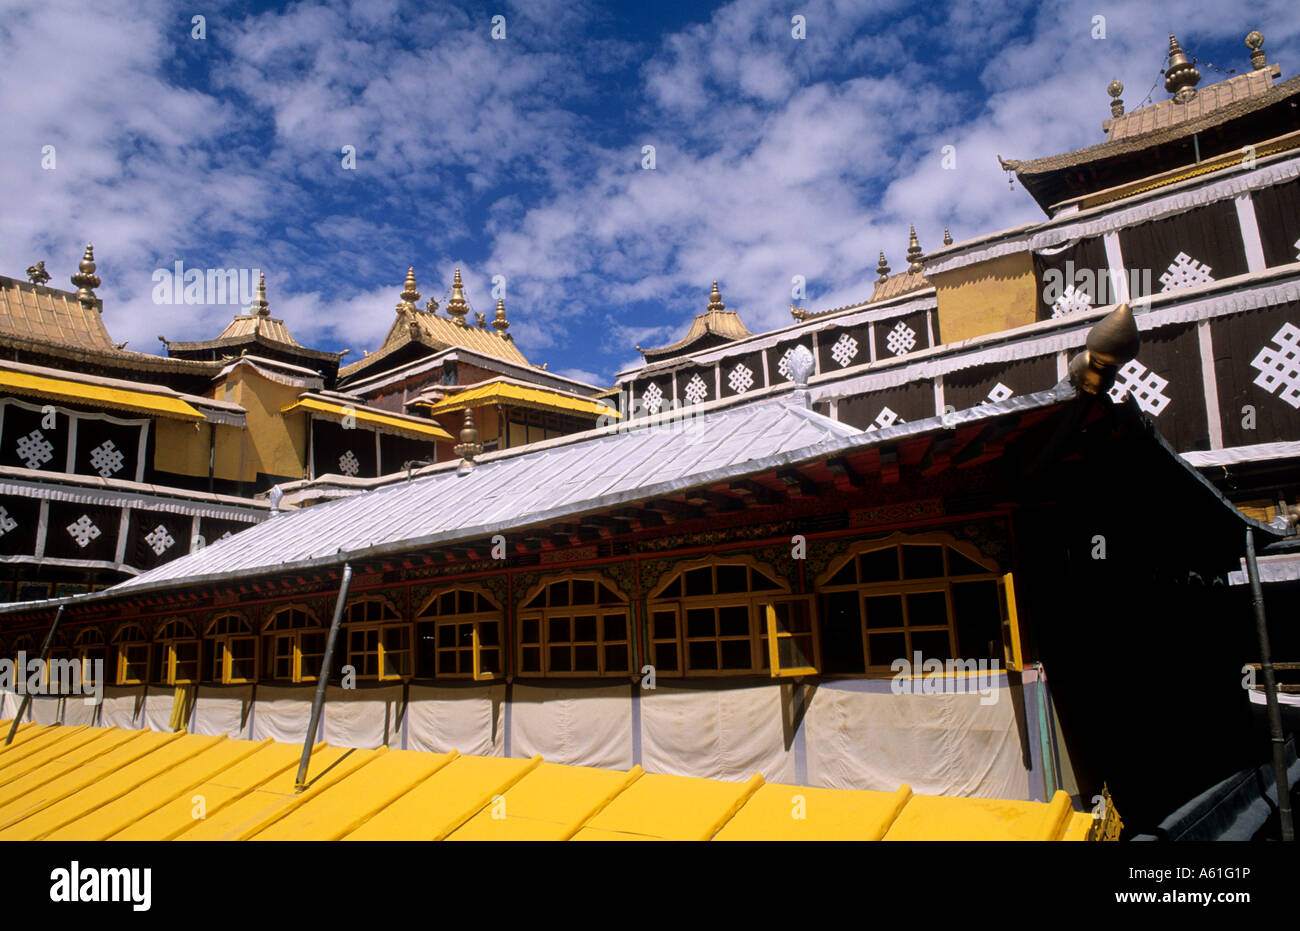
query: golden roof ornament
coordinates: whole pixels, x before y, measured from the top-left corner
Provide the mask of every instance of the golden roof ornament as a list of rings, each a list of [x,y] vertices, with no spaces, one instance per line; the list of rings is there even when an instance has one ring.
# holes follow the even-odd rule
[[[953,245],[953,240],[947,227],[945,227],[943,241],[943,245],[948,246]]]
[[[253,302],[249,309],[249,313],[264,316],[269,316],[269,304],[266,297],[265,274],[259,272],[259,280]]]
[[[1196,97],[1196,84],[1200,82],[1201,75],[1181,48],[1175,36],[1170,34],[1169,67],[1166,72],[1165,89],[1172,94],[1175,101],[1186,104]]]
[[[95,275],[96,265],[93,252],[93,245],[88,243],[79,266],[79,272],[71,277],[71,283],[78,287],[77,296],[80,303],[87,308],[94,305],[97,299],[93,292],[101,283],[101,279]]]
[[[916,233],[913,225],[911,225],[909,235],[909,243],[906,255],[908,263],[908,270],[909,274],[920,274],[923,270],[923,266],[921,262],[923,255],[923,251],[919,245]]]
[[[1254,70],[1263,70],[1266,65],[1266,54],[1262,48],[1265,37],[1259,30],[1252,30],[1245,38],[1245,44],[1251,50],[1250,57],[1251,63]]]
[[[474,457],[483,453],[483,447],[479,440],[479,433],[474,424],[472,408],[466,408],[463,427],[459,435],[460,443],[454,447],[454,454],[461,458],[462,462],[458,470],[458,474],[463,475],[468,473],[475,466]]]
[[[463,293],[463,286],[460,269],[456,268],[454,274],[451,297],[447,304],[446,309],[455,324],[461,326],[466,326],[466,319],[469,309]]]
[[[887,279],[890,272],[890,268],[882,250],[879,254],[879,259],[877,269],[878,276],[876,280],[877,283],[884,283]]]
[[[1079,390],[1090,394],[1099,395],[1109,390],[1120,367],[1137,357],[1140,339],[1138,329],[1129,304],[1120,305],[1092,328],[1086,339],[1086,349],[1070,361],[1068,369],[1070,382]]]
[[[503,299],[498,299],[492,326],[500,334],[504,337],[510,325],[507,319],[506,312]]]
[[[1118,117],[1124,115],[1124,105],[1121,96],[1125,86],[1117,79],[1111,81],[1107,88],[1107,92],[1112,99],[1110,103],[1111,112],[1113,117]]]
[[[711,312],[716,311],[720,312],[724,310],[725,306],[721,298],[717,280],[714,279],[711,292],[709,304],[707,306],[707,310]]]
[[[398,295],[401,299],[396,308],[396,312],[417,312],[416,302],[420,299],[413,267],[409,267],[404,284],[404,290]]]
[[[27,268],[26,273],[30,283],[38,285],[44,285],[52,278],[46,270],[44,261],[39,261],[35,264]]]

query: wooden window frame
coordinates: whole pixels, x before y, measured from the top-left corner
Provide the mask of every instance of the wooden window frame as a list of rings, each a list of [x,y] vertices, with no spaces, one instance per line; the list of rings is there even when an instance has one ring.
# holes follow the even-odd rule
[[[181,617],[171,617],[162,623],[155,632],[154,642],[160,646],[162,651],[160,657],[165,666],[160,671],[161,684],[170,685],[196,684],[202,677],[202,642],[191,622]],[[193,647],[195,653],[193,661],[196,675],[192,678],[177,678],[176,671],[178,664],[178,648]],[[188,629],[188,636],[169,636],[167,632],[181,628]]]
[[[358,679],[392,682],[410,681],[414,677],[415,661],[415,631],[413,622],[402,619],[402,611],[390,599],[377,595],[368,595],[349,600],[344,615],[347,663],[357,670],[362,668],[354,658],[373,655],[375,659],[375,673],[355,673]],[[350,616],[354,610],[377,604],[390,612],[393,616],[373,619],[352,620]],[[386,658],[389,652],[398,654],[406,653],[406,673],[385,674]],[[389,651],[385,644],[385,634],[389,631],[406,632],[406,649]],[[363,637],[372,631],[375,635],[376,643],[374,653],[366,648],[356,652],[353,648],[353,634],[359,634]]]
[[[914,535],[898,533],[882,539],[855,543],[829,564],[816,580],[814,590],[818,598],[842,592],[856,592],[865,673],[836,673],[848,677],[894,677],[897,673],[891,665],[871,664],[868,633],[901,633],[905,636],[906,659],[910,662],[914,653],[911,636],[913,632],[948,631],[949,653],[955,656],[958,639],[956,617],[953,599],[953,586],[971,582],[993,582],[997,588],[1003,638],[1004,667],[1008,669],[1022,669],[1021,634],[1015,599],[1013,573],[1003,571],[973,546],[945,533]],[[899,579],[891,581],[830,585],[830,581],[848,564],[863,555],[885,549],[895,549],[899,563]],[[942,554],[943,576],[910,580],[903,579],[903,550],[904,546],[938,546]],[[944,592],[947,624],[911,626],[908,622],[908,605],[906,595],[938,591]],[[902,599],[903,627],[868,628],[865,598],[897,594]],[[952,574],[949,556],[951,550],[986,570],[982,573]]]
[[[269,681],[296,684],[318,681],[318,675],[302,675],[302,661],[304,654],[302,647],[302,638],[306,635],[328,635],[327,631],[321,624],[315,612],[305,605],[299,604],[281,605],[271,612],[262,627],[261,636],[270,641],[272,662],[277,656],[276,651],[280,640],[288,640],[291,649],[290,658],[291,675],[287,678],[275,675],[273,670]],[[290,611],[299,611],[313,623],[303,626],[275,630],[274,626],[279,618]],[[322,670],[323,675],[328,676],[329,670]],[[321,655],[323,663],[324,647],[322,645]],[[268,658],[261,655],[260,660]],[[314,652],[308,655],[315,656]]]
[[[222,684],[252,684],[258,681],[261,657],[261,641],[252,622],[243,614],[236,612],[227,612],[212,619],[206,627],[206,637],[213,644],[212,662],[213,681]],[[247,678],[232,676],[235,659],[230,649],[232,642],[250,640],[253,646],[253,676]],[[241,631],[216,631],[217,625],[228,619],[234,619],[245,629]],[[220,665],[220,674],[216,672]]]
[[[149,682],[153,656],[153,645],[141,626],[137,624],[128,624],[119,629],[112,639],[112,646],[114,650],[115,684],[120,686],[145,684]],[[129,648],[144,648],[143,678],[126,678],[127,666],[136,664],[129,661],[125,653]],[[132,630],[139,636],[127,639],[123,636]]]
[[[794,596],[771,598],[764,601],[762,607],[765,616],[766,640],[769,673],[772,678],[799,677],[818,674],[821,667],[821,657],[820,634],[815,595],[799,595]],[[783,667],[780,661],[780,644],[782,640],[808,638],[807,654],[811,655],[811,665]],[[782,629],[776,605],[802,605],[808,619],[809,631],[794,632]]]
[[[535,583],[519,601],[516,643],[517,675],[522,678],[623,678],[633,675],[634,655],[634,615],[632,602],[616,583],[599,573],[579,572],[548,576]],[[568,646],[571,666],[579,647],[593,647],[596,653],[597,669],[551,670],[551,649]],[[551,587],[560,584],[569,584],[569,605],[522,608],[541,594],[548,600]],[[572,604],[572,583],[587,581],[595,583],[595,604]],[[579,617],[594,616],[596,629],[594,640],[573,640],[575,620]],[[606,649],[621,647],[626,651],[627,668],[610,670],[606,666]],[[550,634],[551,621],[561,619],[569,620],[570,639],[552,644]],[[605,637],[606,618],[620,614],[624,620],[624,636],[618,639]],[[523,654],[524,647],[536,647],[540,654],[539,671],[524,671]],[[538,622],[538,638],[536,642],[523,643],[523,622],[533,620]],[[616,602],[600,603],[599,586],[604,586],[620,600]]]
[[[98,649],[102,654],[103,665],[102,673],[106,679],[109,654],[109,645],[101,629],[95,626],[90,626],[80,630],[73,639],[72,652],[74,658],[78,660],[81,668],[82,684],[96,684],[95,676],[89,671],[93,670],[93,658],[89,655],[91,651]],[[99,639],[97,643],[86,643],[87,636],[92,634]]]
[[[650,627],[651,661],[657,676],[681,678],[692,677],[721,677],[771,674],[767,621],[765,606],[774,601],[811,598],[794,594],[788,581],[773,567],[746,554],[737,554],[732,556],[715,556],[682,562],[674,566],[647,598],[646,613]],[[714,637],[691,637],[688,633],[688,611],[692,609],[718,609],[725,607],[745,607],[748,613],[748,635],[722,635],[716,621]],[[690,667],[689,645],[694,642],[714,641],[717,659],[721,662],[722,643],[748,639],[750,647],[750,663],[746,669],[732,668],[697,669]],[[760,573],[775,583],[778,588],[755,591],[752,586],[752,576],[747,575],[747,588],[745,592],[717,594],[717,568],[721,566],[745,566],[749,571]],[[657,638],[654,631],[655,613],[676,612],[676,645],[678,664],[677,670],[663,670],[656,663],[658,645],[674,642],[668,638]],[[686,573],[701,568],[711,568],[715,593],[708,595],[686,595]],[[682,586],[680,596],[661,597],[680,577]],[[815,605],[812,609],[815,623]]]
[[[505,612],[493,595],[482,586],[470,583],[443,586],[431,593],[412,619],[411,648],[413,669],[420,675],[438,679],[471,679],[475,681],[495,681],[505,677],[506,646],[504,642]],[[477,611],[442,615],[436,612],[439,599],[444,595],[461,590],[484,599],[490,606],[489,611]],[[434,628],[434,657],[432,670],[415,669],[418,652],[416,646],[419,624],[432,624]],[[471,642],[467,647],[457,643],[445,649],[439,647],[443,629],[456,628],[464,624],[471,624]],[[443,672],[439,670],[440,656],[442,652],[456,653],[458,670],[454,672]],[[483,671],[482,653],[485,649],[497,651],[498,672]],[[484,625],[495,625],[497,629],[497,644],[484,647],[480,628]],[[469,671],[460,671],[461,655],[466,652],[470,654]]]

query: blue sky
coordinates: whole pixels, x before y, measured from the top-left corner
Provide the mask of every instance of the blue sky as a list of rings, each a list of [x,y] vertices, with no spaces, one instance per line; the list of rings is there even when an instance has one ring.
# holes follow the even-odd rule
[[[592,4],[576,0],[442,4],[367,2],[102,4],[0,0],[0,203],[0,273],[16,277],[39,258],[64,288],[86,241],[95,243],[109,332],[140,351],[160,352],[159,332],[174,340],[213,338],[236,309],[231,305],[155,305],[152,274],[161,267],[262,268],[273,310],[307,346],[360,353],[383,340],[407,266],[414,265],[424,298],[445,299],[454,266],[462,267],[472,308],[491,314],[491,279],[503,274],[512,333],[531,362],[601,385],[640,358],[634,350],[678,339],[718,278],[726,302],[756,331],[788,323],[793,277],[804,276],[809,310],[839,306],[869,297],[878,251],[901,269],[909,222],[927,248],[937,246],[947,225],[958,240],[1042,217],[1023,189],[1011,190],[994,157],[1038,157],[1102,141],[1111,78],[1124,81],[1126,105],[1167,97],[1158,79],[1171,30],[1202,63],[1203,85],[1250,67],[1243,36],[1258,27],[1286,79],[1300,69],[1300,8],[1283,0],[1232,8],[1200,0],[1175,5],[1064,0],[1043,3],[777,2]],[[205,16],[206,39],[193,39],[193,15]],[[357,151],[354,171],[341,165],[347,144]],[[792,37],[794,15],[804,17],[806,39]],[[954,146],[956,168],[943,168],[943,147]],[[645,145],[655,148],[655,169],[642,168]],[[43,147],[53,145],[55,168],[42,168]],[[497,15],[505,17],[505,39],[491,38]],[[1094,38],[1096,16],[1105,16],[1105,38]]]

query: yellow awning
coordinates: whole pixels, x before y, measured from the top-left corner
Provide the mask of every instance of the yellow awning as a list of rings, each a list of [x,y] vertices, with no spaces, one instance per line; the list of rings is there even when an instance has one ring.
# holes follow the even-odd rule
[[[115,387],[9,370],[0,370],[0,389],[6,389],[17,394],[74,403],[97,405],[108,408],[149,413],[180,420],[201,421],[207,419],[200,411],[183,400],[171,395],[121,387]]]
[[[592,399],[582,398],[540,388],[521,386],[506,382],[494,382],[450,395],[438,402],[416,401],[417,405],[428,407],[431,414],[459,411],[495,403],[511,406],[563,412],[597,417],[604,416],[619,417],[618,411],[614,407],[601,404]]]
[[[0,747],[0,840],[243,840],[649,840],[881,840],[1082,840],[1097,836],[1091,812],[1073,812],[1068,795],[1059,791],[1050,803],[916,796],[905,785],[895,792],[827,789],[768,783],[758,774],[745,783],[647,773],[637,766],[626,772],[547,763],[540,758],[522,759],[388,749],[349,749],[318,743],[311,753],[306,791],[294,792],[299,745],[189,734],[28,723],[20,726],[12,746]],[[203,819],[195,820],[194,797],[207,800]]]
[[[425,439],[452,441],[454,437],[435,423],[411,420],[358,406],[310,397],[305,397],[282,409],[282,413],[290,413],[297,410],[309,411],[342,421],[348,417],[354,418],[356,422],[366,424],[387,432]]]

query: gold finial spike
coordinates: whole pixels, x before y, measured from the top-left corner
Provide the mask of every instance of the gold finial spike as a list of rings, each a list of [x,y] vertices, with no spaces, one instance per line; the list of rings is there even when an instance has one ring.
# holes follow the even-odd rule
[[[923,253],[918,241],[914,226],[910,226],[909,241],[906,257],[908,261],[908,272],[911,274],[917,274],[923,272],[923,267],[921,260]]]
[[[948,246],[953,245],[953,240],[949,231],[949,229],[945,226],[943,241],[943,245]]]
[[[1107,92],[1112,99],[1110,103],[1110,108],[1113,117],[1118,117],[1123,115],[1124,111],[1124,105],[1121,96],[1125,86],[1117,79],[1111,81],[1107,88]]]
[[[1092,328],[1086,339],[1086,349],[1071,360],[1068,367],[1069,379],[1079,390],[1096,395],[1109,390],[1119,368],[1137,356],[1140,340],[1139,332],[1129,304],[1121,304]]]
[[[1253,70],[1263,70],[1266,65],[1266,54],[1262,48],[1265,37],[1259,30],[1252,30],[1245,38],[1245,44],[1251,51],[1250,58]]]
[[[714,279],[710,296],[710,301],[707,307],[707,311],[720,311],[724,310],[725,306],[721,298],[717,280]]]
[[[79,266],[79,272],[71,277],[71,283],[78,287],[77,296],[80,303],[87,307],[93,306],[97,300],[93,290],[101,285],[101,279],[95,275],[96,265],[94,260],[93,245],[88,243]]]
[[[1166,90],[1172,94],[1176,102],[1185,104],[1196,97],[1196,85],[1202,77],[1181,48],[1175,36],[1170,34],[1169,63],[1165,84]]]
[[[498,300],[492,325],[500,334],[504,336],[510,325],[507,319],[503,298]]]
[[[466,326],[466,319],[469,309],[463,293],[463,286],[460,269],[456,268],[454,274],[451,298],[445,308],[455,324],[461,326]]]
[[[877,283],[884,283],[888,277],[890,272],[890,268],[886,260],[885,255],[882,250],[879,254],[879,259],[877,269],[878,274]]]
[[[404,284],[404,289],[399,295],[401,299],[396,308],[398,312],[409,311],[413,312],[417,310],[416,303],[420,299],[413,267],[409,267]]]
[[[265,316],[269,316],[269,304],[266,296],[265,273],[259,273],[259,280],[254,299],[250,308],[250,313]]]
[[[464,423],[459,435],[460,442],[452,451],[463,460],[457,474],[464,474],[474,467],[474,458],[483,452],[483,447],[479,440],[479,432],[474,424],[472,409],[467,407],[465,411]]]

